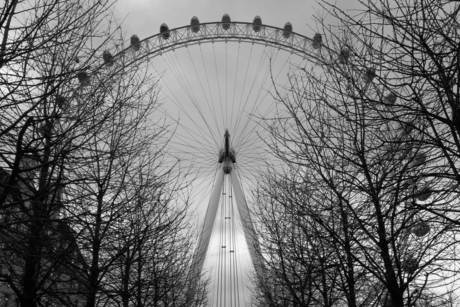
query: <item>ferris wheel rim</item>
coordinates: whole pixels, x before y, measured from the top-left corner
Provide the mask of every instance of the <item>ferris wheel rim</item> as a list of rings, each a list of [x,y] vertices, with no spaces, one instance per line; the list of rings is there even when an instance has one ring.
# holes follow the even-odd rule
[[[299,56],[304,60],[308,59],[320,65],[325,63],[323,50],[332,58],[340,56],[340,52],[335,51],[321,41],[321,34],[317,33],[313,39],[293,31],[289,29],[251,22],[219,21],[185,25],[172,29],[168,29],[166,24],[161,25],[160,32],[141,40],[136,35],[132,35],[131,40],[134,36],[138,40],[136,49],[132,44],[124,48],[125,40],[123,40],[120,52],[117,44],[112,49],[118,49],[113,56],[108,48],[104,51],[100,59],[101,63],[94,66],[81,67],[78,71],[85,76],[86,81],[82,82],[77,73],[77,77],[82,85],[89,84],[89,78],[94,77],[98,78],[98,73],[105,68],[114,64],[119,67],[118,73],[122,73],[125,68],[142,61],[178,49],[202,43],[221,43],[234,42],[269,46]],[[180,37],[174,41],[168,39],[171,35]],[[153,48],[148,44],[157,39],[157,45],[153,44]],[[315,42],[316,36],[320,36],[320,42]],[[166,31],[161,30],[165,25]],[[163,35],[169,36],[166,40]],[[186,35],[180,34],[185,31]]]
[[[329,48],[326,44],[315,42],[316,36],[321,34],[316,34],[314,38],[310,38],[292,31],[292,26],[290,29],[249,22],[219,21],[191,24],[168,30],[166,23],[161,25],[160,32],[141,40],[136,36],[138,45],[123,46],[130,43],[130,38],[122,43],[114,46],[113,50],[119,51],[112,56],[108,50],[104,51],[98,65],[81,69],[87,78],[86,85],[80,80],[82,88],[90,84],[89,78],[102,79],[104,75],[99,72],[106,70],[113,76],[123,73],[127,67],[134,66],[172,51],[193,45],[204,43],[212,43],[216,42],[220,44],[230,42],[234,43],[255,44],[262,45],[288,53],[294,54],[303,60],[319,63],[324,62],[323,51],[330,55],[337,55],[337,52]],[[196,32],[197,26],[200,30]],[[259,27],[256,31],[254,27]]]
[[[324,43],[319,46],[314,46],[314,39],[308,37],[298,33],[281,28],[264,24],[257,24],[249,22],[220,22],[209,22],[183,26],[157,33],[139,41],[140,46],[140,50],[137,51],[130,45],[114,55],[114,60],[129,55],[131,51],[136,54],[144,52],[141,56],[133,56],[132,59],[127,59],[128,64],[142,60],[144,58],[152,58],[177,49],[203,43],[215,43],[232,42],[258,44],[277,48],[304,58],[320,62],[322,56],[315,54],[322,49],[325,49],[333,55],[338,53],[329,48]],[[223,25],[228,25],[229,29],[224,29]],[[255,26],[260,28],[256,31],[252,28]],[[192,29],[194,29],[199,28],[198,32]],[[169,38],[163,38],[166,34]]]

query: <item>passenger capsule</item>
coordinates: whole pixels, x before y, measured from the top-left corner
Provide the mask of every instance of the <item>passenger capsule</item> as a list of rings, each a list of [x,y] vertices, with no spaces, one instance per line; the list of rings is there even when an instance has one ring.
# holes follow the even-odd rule
[[[428,223],[424,222],[421,222],[412,228],[411,232],[418,237],[422,237],[426,235],[430,232],[430,227]]]
[[[90,79],[86,72],[82,71],[77,74],[77,77],[82,87],[83,86],[88,86],[90,83]]]
[[[419,154],[414,158],[414,159],[412,163],[412,166],[417,167],[425,163],[426,159],[426,155],[423,153]]]
[[[414,273],[418,266],[418,264],[417,260],[413,257],[409,256],[411,257],[409,257],[403,261],[402,265],[402,269],[407,273],[412,274],[410,273]]]
[[[386,104],[390,105],[394,105],[396,102],[397,98],[396,94],[392,93],[389,93],[385,98],[384,100]]]
[[[230,29],[230,24],[231,20],[229,15],[228,14],[224,14],[222,18],[222,28],[226,31]]]
[[[132,35],[130,40],[130,44],[133,49],[133,50],[138,51],[140,50],[140,40],[137,35]]]
[[[350,53],[348,49],[344,48],[340,51],[339,58],[339,63],[342,64],[347,64],[348,62],[349,56],[350,58]]]
[[[376,76],[376,72],[375,68],[368,68],[365,73],[364,78],[366,82],[367,83],[373,82],[372,81],[375,77]]]
[[[350,96],[354,96],[354,86],[352,82],[348,82],[347,86],[346,87],[346,91]]]
[[[417,191],[417,199],[421,201],[426,201],[432,194],[432,192],[429,186],[425,186],[419,191]]]
[[[114,58],[112,54],[108,51],[104,51],[103,54],[103,59],[105,64],[109,66],[112,66],[114,62]]]
[[[191,21],[190,25],[191,23],[191,28],[193,33],[195,33],[199,32],[200,28],[200,27],[199,23],[200,25],[199,19],[196,16],[192,17]]]
[[[403,125],[402,130],[403,128],[403,136],[409,136],[413,130],[414,128],[412,124],[404,123],[406,124],[401,124]]]
[[[256,16],[253,21],[253,31],[255,32],[259,32],[261,28],[262,22],[261,18],[258,16]]]
[[[160,26],[160,32],[162,35],[163,39],[167,40],[168,38],[169,40],[170,35],[168,26],[164,23]]]
[[[312,45],[314,49],[318,49],[321,48],[322,44],[322,35],[318,33],[316,33],[313,38],[313,40]]]
[[[293,29],[292,24],[289,22],[287,22],[284,27],[283,34],[283,35],[285,38],[289,38]]]
[[[55,102],[56,106],[60,108],[62,110],[66,109],[67,105],[68,107],[68,102],[66,98],[63,96],[58,94],[55,98]]]

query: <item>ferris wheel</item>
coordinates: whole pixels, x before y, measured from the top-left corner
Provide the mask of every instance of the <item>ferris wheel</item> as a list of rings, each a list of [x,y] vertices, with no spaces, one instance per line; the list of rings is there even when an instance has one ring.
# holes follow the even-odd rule
[[[276,96],[296,81],[296,73],[299,67],[314,66],[325,48],[322,43],[322,35],[316,34],[312,39],[293,32],[293,25],[286,23],[283,28],[264,25],[258,15],[252,22],[233,22],[226,13],[219,22],[200,23],[197,17],[192,18],[189,25],[172,29],[165,24],[161,24],[159,33],[141,40],[135,34],[130,38],[128,47],[119,52],[104,51],[101,65],[124,66],[148,60],[158,78],[159,94],[163,113],[172,124],[174,132],[167,151],[180,161],[181,166],[189,169],[194,180],[192,191],[194,201],[207,206],[191,272],[198,273],[209,267],[212,274],[210,300],[212,306],[244,306],[249,290],[245,288],[248,280],[242,258],[249,258],[256,268],[260,267],[257,237],[251,218],[248,203],[261,172],[277,166],[277,160],[269,154],[265,136],[266,130],[259,124],[276,110]],[[88,82],[88,75],[81,73],[78,77],[82,85]]]

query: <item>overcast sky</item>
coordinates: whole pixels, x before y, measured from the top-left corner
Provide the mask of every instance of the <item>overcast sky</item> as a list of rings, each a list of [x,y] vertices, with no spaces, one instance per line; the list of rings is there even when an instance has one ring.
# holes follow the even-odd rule
[[[326,17],[328,22],[334,22],[315,1],[303,0],[180,0],[118,0],[115,9],[115,15],[121,21],[124,35],[127,38],[136,33],[141,40],[158,33],[161,24],[166,23],[172,29],[188,25],[193,16],[199,17],[200,22],[219,22],[224,14],[229,14],[232,21],[251,22],[256,15],[261,16],[263,24],[282,28],[287,21],[292,24],[294,32],[311,38],[320,27],[316,24],[314,16]],[[184,95],[177,94],[182,90],[173,78],[165,77],[170,91],[176,93],[179,101],[186,101],[189,99]],[[343,9],[351,9],[357,6],[358,0],[339,0],[339,6]],[[206,210],[207,200],[201,201],[202,205],[200,218],[202,219]],[[187,72],[194,70],[190,63],[183,63],[184,69]],[[185,53],[174,52],[174,56],[187,57]],[[212,183],[208,180],[204,180],[204,186],[212,187]],[[208,199],[209,188],[201,197]],[[242,258],[248,258],[247,252],[241,252]],[[270,91],[265,83],[265,94]],[[195,128],[186,125],[187,129],[191,130]],[[265,106],[270,102],[261,101]],[[265,95],[266,99],[271,99],[270,95]],[[237,156],[237,162],[241,160],[241,156]],[[247,269],[243,266],[243,272],[247,273]],[[222,66],[215,70],[223,70]],[[197,84],[191,87],[199,88]],[[170,104],[165,99],[165,105]],[[249,196],[250,191],[244,191]],[[240,234],[239,239],[243,239]]]
[[[160,0],[119,0],[114,10],[117,17],[124,19],[123,28],[128,35],[137,34],[141,39],[157,33],[161,24],[166,23],[170,29],[190,24],[190,19],[194,16],[198,17],[201,22],[209,22],[220,21],[224,14],[229,14],[232,21],[251,22],[256,15],[260,16],[264,24],[281,27],[287,22],[292,22],[294,32],[310,37],[315,33],[317,28],[314,19],[314,15],[325,16],[324,12],[316,1],[306,0],[170,0],[166,1]],[[357,7],[358,0],[338,0],[338,7],[346,9]]]

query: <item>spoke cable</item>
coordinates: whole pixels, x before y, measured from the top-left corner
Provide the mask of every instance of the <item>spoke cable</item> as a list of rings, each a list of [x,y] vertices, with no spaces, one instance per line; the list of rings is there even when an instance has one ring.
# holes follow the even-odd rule
[[[183,76],[184,76],[186,87],[190,93],[191,100],[195,108],[199,113],[202,119],[207,125],[208,126],[206,117],[202,110],[202,109],[196,98],[196,97],[188,80],[187,75],[184,71],[180,60],[177,58],[177,54],[175,53],[176,60],[179,65],[181,71]],[[214,138],[214,135],[213,130],[209,129],[206,131],[216,142],[216,138]]]
[[[216,75],[217,82],[219,95],[219,100],[221,108],[222,122],[225,123],[225,117],[224,117],[222,104],[223,104],[221,95],[220,81],[218,72],[216,55],[215,50],[214,43],[213,45],[214,65],[215,65]],[[219,131],[219,134],[221,134],[221,131]]]
[[[181,104],[179,101],[172,90],[167,83],[165,85],[176,99],[172,100],[175,105],[186,114],[189,119],[197,129],[200,133],[202,138],[205,140],[210,140],[202,135],[207,133],[199,123],[193,117],[187,109],[185,109],[185,107],[182,102]],[[177,71],[177,65],[174,64],[173,60],[171,64],[163,57],[164,60],[167,66],[181,86],[191,101],[194,101],[193,97],[187,89],[187,88],[182,78]],[[193,129],[190,129],[186,131],[190,131]],[[203,116],[200,117],[204,118]]]
[[[259,75],[262,68],[263,61],[264,63],[265,61],[265,57],[262,56],[259,61],[259,63],[250,87],[249,92],[247,95],[245,100],[244,101],[244,105],[247,105],[248,103],[249,98],[256,83],[257,78]],[[234,126],[235,128],[234,127],[235,131],[237,126],[238,127],[239,124],[242,120],[244,116],[243,115],[241,111],[241,114],[238,114],[237,119]]]
[[[210,111],[211,111],[212,117],[216,126],[218,125],[216,113],[215,115],[215,109],[211,107],[211,103],[207,96],[202,83],[200,76],[199,76],[193,59],[188,49],[187,50],[188,54],[191,62],[193,66],[196,78],[200,84],[201,89],[205,98],[205,100]],[[214,131],[210,126],[206,120],[206,124],[211,133],[212,133],[215,140],[221,138],[218,136],[216,136]],[[207,72],[206,74],[206,79],[207,77]],[[200,50],[202,52],[201,47]],[[212,101],[212,96],[211,99]]]
[[[217,113],[215,109],[215,105],[213,102],[213,97],[209,80],[207,66],[206,67],[206,62],[204,59],[203,52],[200,44],[201,63],[202,61],[203,65],[203,66],[206,78],[207,84],[208,89],[210,97],[213,116],[215,118],[216,126],[218,126],[217,121]],[[218,133],[218,132],[219,131],[215,132]]]
[[[233,93],[232,106],[231,116],[230,123],[233,123],[233,119],[235,100],[237,84],[237,80],[239,68],[240,49],[241,44],[239,42],[238,46],[237,59],[235,76],[234,81]]]

